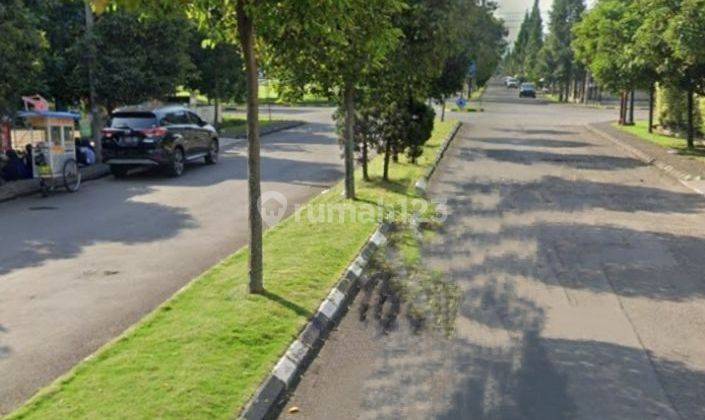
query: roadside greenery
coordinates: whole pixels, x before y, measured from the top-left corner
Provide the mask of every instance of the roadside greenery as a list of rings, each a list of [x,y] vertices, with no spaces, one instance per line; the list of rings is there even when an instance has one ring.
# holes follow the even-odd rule
[[[643,140],[650,142],[667,149],[676,151],[680,155],[692,157],[705,161],[705,147],[696,144],[692,149],[687,147],[687,144],[683,141],[683,137],[679,137],[650,132],[648,130],[648,121],[637,121],[633,126],[617,126],[618,128],[635,136]]]
[[[522,75],[528,80],[535,82],[539,82],[541,69],[540,53],[544,44],[543,33],[543,23],[541,15],[539,1],[535,0],[531,12],[527,11],[525,15],[512,49],[507,53],[504,63],[505,70],[508,74],[515,75]]]
[[[0,57],[0,117],[11,112],[16,108],[22,94],[27,94],[35,86],[43,86],[40,77],[43,66],[41,61],[36,59],[41,55],[43,41],[40,33],[36,26],[36,19],[22,0],[10,0],[0,3]]]
[[[259,79],[264,74],[277,80],[287,99],[305,99],[306,94],[335,100],[342,123],[340,132],[346,169],[346,197],[354,200],[355,119],[359,108],[375,114],[390,126],[384,141],[388,164],[404,152],[417,158],[430,130],[433,116],[425,107],[428,98],[442,99],[461,89],[471,74],[480,86],[494,73],[504,47],[502,22],[494,17],[495,3],[470,0],[287,0],[276,2],[259,2],[248,0],[12,0],[10,6],[0,6],[6,28],[0,48],[22,72],[10,68],[0,76],[0,105],[7,114],[19,107],[17,92],[42,93],[62,108],[85,108],[90,104],[94,141],[100,130],[101,108],[103,114],[120,106],[152,100],[168,101],[183,87],[198,91],[219,108],[220,102],[246,99],[248,128],[248,191],[250,230],[251,292],[264,291],[261,244],[262,222],[258,203],[260,198]],[[28,54],[14,47],[26,41]]]
[[[247,132],[247,121],[245,118],[233,117],[225,117],[219,127],[219,132],[221,137],[239,137],[246,136]],[[268,119],[260,119],[259,123],[261,128],[268,128],[272,126],[287,124],[293,122],[279,119],[270,120]]]
[[[698,97],[705,96],[705,0],[596,0],[588,11],[584,0],[553,0],[547,32],[544,36],[537,1],[531,11],[527,12],[512,50],[504,57],[503,66],[505,73],[536,82],[560,100],[586,103],[591,99],[600,98],[603,90],[620,96],[619,121],[621,125],[634,125],[636,90],[648,91],[650,98],[648,132],[652,132],[655,125],[656,96],[660,97],[658,114],[659,126],[673,132],[684,132],[688,148],[694,148],[694,138],[703,131],[700,121]]]
[[[413,186],[432,163],[444,139],[450,134],[457,122],[436,123],[432,139],[424,145],[424,153],[414,165],[404,157],[391,168],[389,181],[382,180],[383,158],[377,157],[370,164],[370,181],[365,182],[357,170],[359,200],[352,201],[341,198],[343,186],[339,185],[311,201],[295,215],[267,231],[264,236],[265,276],[269,281],[267,291],[260,294],[249,294],[247,250],[243,249],[205,273],[127,332],[38,394],[24,406],[10,415],[10,419],[109,418],[229,418],[238,413],[270,369],[314,312],[319,304],[376,227],[378,223],[370,218],[353,218],[380,204],[387,213],[394,211],[397,218],[408,217],[409,199],[417,197]],[[320,212],[332,208],[336,218],[319,218]]]

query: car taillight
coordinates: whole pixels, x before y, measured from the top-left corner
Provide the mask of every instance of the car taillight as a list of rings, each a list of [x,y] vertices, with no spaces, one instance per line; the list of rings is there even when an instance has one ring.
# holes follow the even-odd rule
[[[140,130],[145,136],[146,137],[162,137],[166,135],[167,133],[167,129],[163,127],[154,127],[156,128],[151,128]]]

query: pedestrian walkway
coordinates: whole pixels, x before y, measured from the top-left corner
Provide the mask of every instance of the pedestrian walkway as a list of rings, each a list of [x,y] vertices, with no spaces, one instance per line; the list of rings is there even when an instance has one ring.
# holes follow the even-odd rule
[[[624,144],[638,151],[650,160],[661,163],[664,166],[669,166],[675,169],[674,175],[681,177],[689,177],[693,179],[701,179],[705,180],[705,160],[696,158],[691,156],[683,156],[673,152],[666,148],[657,145],[626,132],[617,128],[610,122],[603,122],[590,125],[591,127]]]

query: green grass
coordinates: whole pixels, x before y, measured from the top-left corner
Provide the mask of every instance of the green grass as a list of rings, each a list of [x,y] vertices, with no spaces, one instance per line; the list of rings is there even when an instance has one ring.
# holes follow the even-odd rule
[[[473,92],[470,97],[470,101],[480,99],[484,95],[486,88],[486,86],[483,86]]]
[[[686,156],[700,160],[705,160],[705,147],[700,145],[696,145],[695,149],[688,149],[686,140],[682,138],[661,134],[656,132],[648,133],[648,121],[638,121],[632,126],[621,126],[615,123],[614,126],[619,129],[635,136],[639,138],[655,144],[662,147],[676,151],[678,155]]]
[[[313,94],[308,92],[304,94],[301,99],[294,101],[287,101],[282,98],[276,80],[270,80],[268,86],[265,81],[259,84],[259,99],[261,104],[273,104],[287,106],[331,106],[335,105],[330,99],[323,96]]]
[[[219,133],[224,137],[237,137],[246,135],[247,129],[246,119],[237,117],[225,117],[219,128]],[[290,121],[274,119],[270,121],[267,117],[263,118],[260,118],[260,130],[274,125],[292,122]]]
[[[559,95],[557,94],[547,93],[542,95],[543,99],[553,102],[559,103]]]
[[[442,142],[457,123],[449,121],[438,124],[416,166],[403,159],[390,167],[390,182],[381,181],[382,158],[378,156],[370,165],[371,182],[363,182],[358,172],[358,201],[352,202],[342,199],[340,185],[315,198],[296,214],[265,233],[264,242],[266,295],[250,295],[247,290],[247,250],[240,250],[194,280],[184,289],[126,332],[44,390],[11,415],[12,419],[118,418],[230,418],[240,410],[316,309],[378,224],[371,218],[352,218],[352,212],[370,208],[371,203],[383,203],[385,210],[402,211],[404,201],[414,196],[414,184],[432,162]],[[320,206],[341,209],[345,219],[320,221],[304,216],[303,212]]]

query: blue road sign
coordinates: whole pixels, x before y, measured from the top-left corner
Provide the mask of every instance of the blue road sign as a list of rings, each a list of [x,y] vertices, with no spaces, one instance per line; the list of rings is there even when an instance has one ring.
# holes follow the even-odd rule
[[[472,61],[469,66],[469,72],[472,77],[475,77],[477,73],[477,66],[475,62],[473,61]]]
[[[467,100],[462,97],[460,97],[456,100],[456,104],[460,109],[464,109],[467,105]]]

